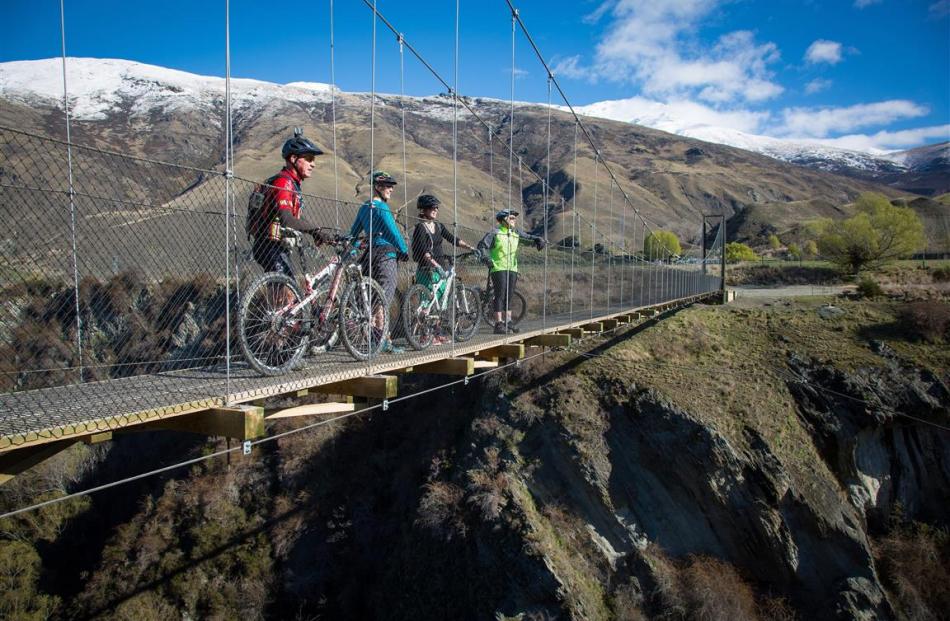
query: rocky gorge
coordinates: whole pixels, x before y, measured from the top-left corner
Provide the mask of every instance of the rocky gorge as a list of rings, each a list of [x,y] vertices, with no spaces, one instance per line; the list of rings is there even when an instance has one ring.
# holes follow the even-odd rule
[[[950,482],[949,356],[943,339],[915,337],[896,302],[835,300],[840,313],[818,315],[827,300],[807,299],[794,303],[749,301],[729,306],[699,306],[558,352],[551,352],[465,386],[443,389],[361,417],[288,435],[260,447],[250,458],[214,459],[109,493],[62,503],[2,524],[4,568],[0,608],[8,618],[173,618],[738,619],[941,619],[947,617],[950,546],[947,535]],[[41,482],[55,494],[110,479],[136,454],[140,467],[213,451],[217,443],[167,433],[122,436],[102,450],[81,446],[0,490],[4,509],[22,500]],[[422,376],[405,391],[433,387],[436,380]],[[285,422],[269,430],[273,434],[301,425]]]

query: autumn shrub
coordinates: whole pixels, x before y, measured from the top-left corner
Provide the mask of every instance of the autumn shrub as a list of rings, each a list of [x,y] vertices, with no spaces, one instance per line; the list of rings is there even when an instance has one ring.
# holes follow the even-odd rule
[[[680,571],[680,580],[689,617],[696,619],[731,621],[738,619],[757,619],[757,610],[755,596],[751,588],[741,577],[732,565],[714,558],[703,556],[691,557],[687,565]]]
[[[857,291],[862,297],[871,298],[880,297],[884,295],[884,292],[880,285],[872,278],[868,276],[863,276],[857,284]]]
[[[468,530],[463,519],[462,502],[464,495],[464,491],[454,484],[443,481],[434,481],[425,485],[424,492],[419,504],[415,524],[431,531],[441,538],[447,541],[458,535],[464,536]]]
[[[925,300],[907,303],[900,312],[900,319],[904,329],[913,335],[925,341],[932,342],[937,342],[947,337],[950,326],[950,304],[934,300]]]
[[[873,546],[875,559],[881,579],[900,618],[918,621],[943,619],[950,609],[950,553],[950,533],[943,529],[937,529],[920,523],[897,528]]]
[[[950,267],[939,267],[932,270],[931,275],[934,282],[950,282]]]

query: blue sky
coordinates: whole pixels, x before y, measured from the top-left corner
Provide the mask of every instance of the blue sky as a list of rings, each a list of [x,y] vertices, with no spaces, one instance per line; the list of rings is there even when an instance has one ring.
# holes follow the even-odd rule
[[[629,100],[618,108],[635,117],[643,109],[676,115],[681,124],[709,124],[784,138],[809,138],[857,148],[904,148],[946,140],[950,131],[950,0],[584,0],[524,1],[516,5],[541,51],[551,63],[572,104],[583,105],[606,100]],[[207,75],[224,75],[224,2],[167,1],[146,3],[66,0],[67,54],[77,56],[129,59]],[[329,0],[306,3],[271,3],[231,0],[232,76],[284,83],[294,81],[329,82]],[[511,76],[511,18],[504,0],[461,0],[460,89],[463,94],[509,98]],[[451,84],[453,78],[454,2],[378,0],[379,9]],[[59,0],[6,0],[0,9],[9,28],[0,50],[0,61],[46,58],[60,55]],[[370,90],[372,13],[361,0],[335,0],[336,82],[343,90]],[[520,31],[515,42],[515,98],[543,103],[547,98],[545,73]],[[400,91],[399,53],[394,37],[378,24],[377,90]],[[416,96],[444,90],[423,67],[406,54],[405,91]]]

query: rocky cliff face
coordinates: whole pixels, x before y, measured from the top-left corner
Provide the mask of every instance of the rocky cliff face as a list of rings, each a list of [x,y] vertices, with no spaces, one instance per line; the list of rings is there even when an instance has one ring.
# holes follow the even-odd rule
[[[134,618],[161,610],[170,615],[263,618],[881,619],[940,618],[950,566],[947,507],[950,493],[949,354],[940,344],[909,342],[891,327],[897,312],[889,303],[844,303],[843,313],[823,320],[813,305],[692,308],[653,324],[563,353],[552,353],[476,383],[435,392],[360,419],[286,436],[245,460],[209,463],[113,504],[104,496],[79,509],[73,524],[98,516],[115,527],[99,541],[86,542],[87,573],[72,582],[75,593],[44,587],[74,604],[59,609],[60,616]],[[898,545],[880,544],[900,520],[927,523],[924,552],[909,564]],[[127,454],[118,441],[99,469]],[[420,377],[402,388],[407,393],[434,383]],[[904,575],[894,568],[920,566],[919,575]]]

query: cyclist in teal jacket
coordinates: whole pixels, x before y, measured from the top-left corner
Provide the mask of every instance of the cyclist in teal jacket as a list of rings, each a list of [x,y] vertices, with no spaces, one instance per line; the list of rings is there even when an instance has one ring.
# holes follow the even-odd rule
[[[368,237],[372,234],[372,263],[364,267],[383,289],[385,306],[387,312],[395,294],[398,274],[397,260],[408,260],[408,249],[388,204],[397,183],[395,179],[384,171],[376,171],[372,173],[373,189],[372,199],[361,205],[350,231],[351,237],[364,234]],[[385,340],[381,350],[392,353],[399,353],[399,349],[393,346],[388,335],[381,335]],[[381,329],[384,320],[380,312],[378,317],[374,318],[374,327]]]

